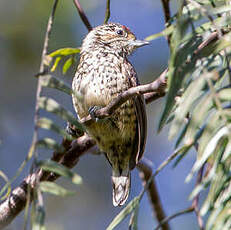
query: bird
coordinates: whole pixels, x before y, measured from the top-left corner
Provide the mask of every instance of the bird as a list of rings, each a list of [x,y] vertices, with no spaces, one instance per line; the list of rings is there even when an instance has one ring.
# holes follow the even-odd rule
[[[80,55],[80,59],[72,84],[73,95],[72,93],[73,104],[79,120],[91,114],[93,118],[96,110],[106,106],[121,93],[140,84],[135,69],[127,58],[131,53],[138,48],[150,43],[144,40],[138,40],[128,27],[120,24],[111,22],[111,23],[100,25],[94,28],[87,34],[82,43]],[[115,110],[113,114],[103,119],[94,119],[94,121],[86,125],[86,131],[88,135],[94,139],[101,152],[105,155],[112,168],[112,174],[111,178],[113,191],[112,198],[114,206],[122,206],[128,198],[131,184],[130,173],[135,167],[141,158],[144,152],[146,142],[147,130],[147,120],[145,104],[143,95],[138,95],[128,100]]]

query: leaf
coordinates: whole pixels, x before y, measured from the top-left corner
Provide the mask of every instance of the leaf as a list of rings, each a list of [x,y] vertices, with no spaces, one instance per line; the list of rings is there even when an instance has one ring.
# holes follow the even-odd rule
[[[55,71],[58,65],[62,58],[63,57],[59,56],[55,59],[54,65],[53,63],[53,66],[52,66],[50,71],[53,72]]]
[[[41,140],[39,140],[37,141],[36,146],[41,148],[45,148],[54,150],[58,152],[63,152],[65,151],[64,147],[60,145],[54,140],[50,138],[45,138]]]
[[[176,167],[180,161],[184,158],[190,149],[193,145],[195,143],[190,143],[192,144],[182,146],[178,151],[180,154],[174,163],[173,167]]]
[[[221,162],[221,163],[225,164],[224,163],[228,161],[226,160],[230,157],[231,153],[231,139],[229,135],[228,139],[229,138],[226,148],[222,157]]]
[[[202,94],[202,90],[204,87],[206,83],[206,79],[202,76],[199,77],[199,78],[193,81],[185,91],[183,95],[180,99],[180,102],[175,112],[174,120],[173,120],[169,133],[169,138],[171,139],[178,133],[181,126],[184,122],[184,120],[192,107],[194,102],[199,98],[200,98]]]
[[[166,100],[159,124],[158,130],[160,131],[163,127],[168,117],[171,112],[173,107],[175,104],[175,98],[179,90],[182,86],[185,78],[186,78],[188,73],[194,69],[196,61],[193,60],[187,63],[188,55],[191,55],[199,44],[200,38],[194,37],[189,40],[186,44],[182,45],[181,41],[183,38],[184,34],[187,29],[189,24],[189,20],[180,20],[179,18],[179,23],[176,29],[171,38],[172,44],[171,56],[170,58],[168,78],[168,91]]]
[[[63,176],[69,179],[75,184],[81,184],[82,182],[82,178],[78,175],[74,173],[69,169],[66,167],[51,160],[44,160],[46,161],[41,161],[37,163],[38,167],[41,167],[43,170],[53,172],[61,176]]]
[[[40,78],[40,79],[42,87],[46,87],[53,88],[57,89],[69,95],[72,95],[72,89],[68,86],[62,81],[59,79],[57,79],[51,75],[46,75]]]
[[[39,205],[40,206],[36,207],[35,217],[35,221],[32,224],[32,230],[45,230],[45,212],[44,207]]]
[[[218,94],[219,100],[221,100],[223,102],[227,101],[230,102],[231,98],[231,88],[227,88],[220,90]]]
[[[129,230],[138,230],[138,226],[137,224],[138,220],[138,216],[139,206],[137,205],[133,212],[132,212],[129,224]]]
[[[63,68],[63,72],[62,70],[63,74],[67,74],[66,73],[70,67],[74,64],[74,60],[76,60],[72,57],[70,58],[64,63]]]
[[[208,114],[210,110],[214,107],[214,101],[213,103],[214,96],[212,92],[208,95],[204,95],[204,97],[196,106],[192,114],[192,115],[187,131],[185,135],[185,143],[189,143],[194,141],[197,130],[198,130],[204,121],[207,116],[208,118]],[[218,99],[222,102],[231,100],[231,89],[222,89],[217,95]],[[202,148],[201,146],[200,150],[201,152],[201,148]],[[215,122],[215,120],[212,121]],[[208,126],[207,130],[209,128]],[[220,115],[222,114],[217,114]]]
[[[138,196],[136,197],[131,201],[129,203],[113,220],[107,228],[106,230],[112,230],[122,221],[138,206],[140,201],[140,197]]]
[[[208,143],[211,139],[225,124],[225,123],[221,117],[221,113],[222,112],[218,111],[210,117],[207,121],[205,127],[205,128],[200,139],[200,143],[198,149],[198,153],[197,158],[199,159],[203,154]]]
[[[218,207],[218,208],[213,210],[213,211],[210,215],[206,224],[206,229],[212,229],[212,225],[215,224],[216,224],[216,219],[218,218],[219,214],[222,214],[220,213],[225,212],[224,209],[224,207]]]
[[[202,49],[199,54],[199,56],[200,58],[205,57],[207,57],[212,54],[214,55],[218,54],[218,53],[226,48],[231,46],[230,40],[230,36],[231,32],[229,32],[229,33],[225,35],[220,39],[218,41],[209,43],[209,44]]]
[[[168,27],[162,31],[158,33],[151,35],[149,35],[149,36],[145,38],[145,40],[150,41],[155,40],[155,39],[163,36],[167,36],[171,34],[174,30],[175,26],[173,25],[172,25]]]
[[[75,195],[76,193],[75,191],[71,191],[66,189],[61,186],[56,184],[57,183],[46,181],[42,181],[44,182],[40,182],[39,187],[43,193],[44,192],[49,193],[54,195],[66,197],[65,196]]]
[[[227,136],[229,133],[229,128],[231,127],[227,126],[229,127],[224,127],[219,130],[216,134],[209,142],[203,154],[200,159],[197,160],[194,165],[189,175],[187,176],[186,181],[187,182],[189,182],[192,178],[195,172],[199,170],[202,166],[213,153],[216,148],[218,144],[218,143],[223,136]]]
[[[31,159],[34,153],[35,149],[35,145],[33,142],[32,145],[30,147],[25,160],[22,162],[15,175],[11,180],[6,183],[0,191],[0,198],[3,194],[9,187],[15,179],[19,176],[29,160]]]
[[[11,191],[11,184],[8,178],[5,173],[1,170],[0,171],[0,177],[2,177],[4,181],[5,181],[7,186],[6,185],[7,190],[5,194],[6,195],[1,196],[0,200],[4,200],[5,199],[10,195]],[[1,192],[2,194],[2,191]]]
[[[50,57],[61,56],[66,56],[75,54],[80,53],[80,48],[62,48],[60,49],[59,49],[49,54]]]
[[[213,106],[214,106],[213,101],[213,94],[211,93],[207,94],[205,94],[201,100],[195,107],[191,116],[191,118],[189,122],[188,128],[185,135],[185,139],[184,141],[185,143],[189,143],[194,142],[197,131],[199,130],[206,117],[208,116],[208,113]]]
[[[82,131],[85,131],[84,127],[78,122],[77,118],[74,117],[70,112],[65,109],[60,105],[53,99],[44,97],[40,97],[38,101],[37,102],[39,106],[39,108],[46,110],[48,112],[49,112],[53,113],[61,118],[66,121],[68,121],[72,124],[76,126],[76,128]]]
[[[215,55],[220,53],[224,49],[231,46],[230,39],[230,33],[228,33],[219,40],[215,42],[211,42],[197,53],[197,55],[193,55],[197,48],[201,42],[201,38],[196,37],[195,35],[188,41],[184,44],[181,43],[181,46],[175,41],[173,46],[174,48],[172,52],[169,67],[168,84],[167,84],[169,88],[165,105],[159,124],[159,131],[161,130],[171,112],[173,107],[175,103],[175,98],[178,92],[184,81],[188,76],[187,74],[195,70],[195,66],[198,60],[202,59],[202,58],[210,56],[211,54]],[[190,62],[185,60],[189,59],[191,53],[191,58]],[[175,37],[180,36],[181,32]],[[177,47],[180,46],[180,49]],[[182,41],[183,43],[183,38]]]
[[[65,138],[69,140],[70,140],[74,139],[69,135],[67,134],[66,130],[65,130],[61,128],[57,125],[51,120],[47,118],[43,117],[38,120],[37,125],[40,129],[41,128],[53,131],[59,134]]]

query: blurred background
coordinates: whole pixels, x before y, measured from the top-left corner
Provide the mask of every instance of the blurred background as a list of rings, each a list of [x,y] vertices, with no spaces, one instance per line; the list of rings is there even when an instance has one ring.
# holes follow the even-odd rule
[[[40,60],[47,22],[53,1],[18,0],[14,1],[0,0],[0,168],[9,178],[13,177],[26,156],[32,140],[35,99],[37,80],[34,76],[39,70]],[[76,191],[76,195],[64,198],[45,194],[46,224],[48,230],[58,230],[87,229],[92,230],[105,229],[121,208],[113,208],[111,196],[110,166],[103,156],[96,156],[87,153],[73,170],[83,177],[83,185],[75,186],[61,178],[56,182]],[[164,29],[164,18],[160,1],[146,0],[117,0],[111,2],[111,16],[110,21],[119,22],[127,26],[141,39]],[[195,181],[189,184],[183,183],[194,161],[194,153],[190,153],[175,169],[172,163],[167,167],[156,177],[156,181],[165,212],[169,215],[187,207],[192,204],[187,200]],[[78,47],[87,32],[71,0],[69,1],[59,1],[57,12],[50,42],[49,51],[65,47]],[[154,80],[167,66],[168,58],[168,45],[163,37],[151,42],[151,46],[138,49],[130,58],[138,73],[141,83],[147,83]],[[159,135],[156,131],[164,100],[163,98],[147,106],[148,116],[148,137],[145,157],[153,162],[153,171],[174,149],[174,142],[167,139],[168,126]],[[81,2],[92,25],[96,26],[103,23],[106,0],[85,0]],[[139,229],[152,230],[156,223],[146,195],[145,195],[140,205],[138,225]],[[188,214],[177,218],[170,222],[172,229],[197,229],[195,214]],[[45,90],[44,94],[53,97],[69,110],[73,111],[71,98],[53,90]],[[136,169],[132,171],[132,184],[130,200],[142,190],[142,184]],[[11,230],[23,228],[23,213],[6,229]],[[27,166],[13,184],[15,188],[29,172],[31,162],[28,162]],[[69,70],[65,77],[61,76],[60,68],[54,75],[62,77],[69,84],[70,84],[75,70]],[[52,153],[42,149],[40,153],[40,158],[49,158]],[[53,136],[54,134],[42,131],[40,137],[47,136],[54,137],[60,142],[60,137]],[[127,229],[129,219],[127,218],[117,229]],[[63,128],[66,124],[54,117]],[[1,187],[4,185],[4,181],[0,179]],[[174,10],[174,1],[171,6]]]

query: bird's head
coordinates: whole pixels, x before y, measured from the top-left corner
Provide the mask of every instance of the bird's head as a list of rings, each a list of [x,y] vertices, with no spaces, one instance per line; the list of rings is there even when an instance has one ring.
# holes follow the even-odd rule
[[[130,29],[125,26],[118,23],[108,23],[110,24],[106,24],[96,27],[91,31],[88,34],[84,40],[82,46],[82,52],[91,52],[97,49],[104,50],[104,52],[117,52],[123,55],[128,55],[132,53],[136,48],[149,44],[149,42],[141,40],[137,40],[135,36],[130,30]]]

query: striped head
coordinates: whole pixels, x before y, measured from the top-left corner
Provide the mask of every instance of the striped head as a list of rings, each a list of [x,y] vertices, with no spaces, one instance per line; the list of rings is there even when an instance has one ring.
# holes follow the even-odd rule
[[[149,44],[147,41],[137,40],[135,35],[130,31],[130,29],[125,26],[118,23],[110,23],[108,24],[104,24],[94,28],[93,30],[89,32],[87,36],[85,38],[82,45],[82,49],[81,53],[90,52],[94,51],[98,49],[104,52],[115,52],[120,54],[121,55],[126,56],[132,53],[136,48]]]

